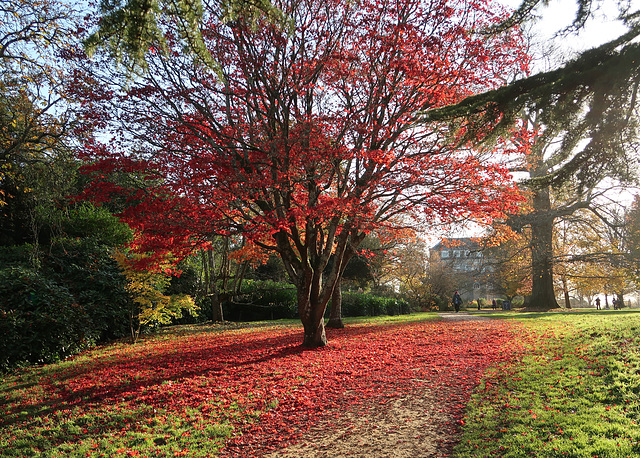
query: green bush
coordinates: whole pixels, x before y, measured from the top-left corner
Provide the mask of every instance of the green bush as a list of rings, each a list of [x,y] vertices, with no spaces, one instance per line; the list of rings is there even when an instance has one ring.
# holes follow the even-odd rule
[[[224,314],[227,319],[237,321],[247,321],[266,320],[288,318],[295,318],[297,315],[297,293],[295,287],[289,283],[282,282],[245,280],[242,285],[241,293],[237,301],[227,301],[224,305]]]
[[[0,369],[5,370],[23,363],[48,363],[56,361],[87,348],[95,342],[97,335],[92,329],[91,321],[86,311],[75,299],[67,288],[31,269],[17,267],[0,270],[0,341]]]
[[[59,216],[61,229],[62,233],[66,239],[82,238],[89,238],[99,245],[108,246],[120,246],[132,239],[133,235],[132,230],[125,224],[121,222],[104,207],[97,207],[87,202],[83,202],[68,210],[66,214]]]
[[[33,266],[32,258],[34,251],[30,245],[7,247],[0,250],[0,261],[5,268],[0,271],[0,333],[3,337],[0,347],[0,369],[5,370],[17,365],[48,363],[67,357],[99,342],[122,337],[128,334],[128,313],[130,300],[125,288],[126,281],[115,261],[111,258],[109,249],[92,239],[79,239],[60,242],[48,248],[47,253],[37,260],[38,268]]]
[[[365,293],[349,292],[343,292],[342,297],[342,315],[345,317],[366,316],[395,315],[410,313],[411,310],[408,302],[403,299],[399,299],[379,296]]]
[[[90,319],[93,330],[97,336],[97,341],[102,341],[119,338],[129,334],[129,322],[130,298],[126,290],[126,280],[117,263],[112,257],[108,248],[92,239],[81,239],[79,240],[68,240],[63,244],[57,244],[51,248],[50,253],[43,259],[43,271],[51,278],[59,284],[64,285],[78,303],[82,305]]]
[[[230,320],[243,321],[265,320],[297,317],[297,296],[296,289],[291,284],[282,282],[246,280],[243,284],[241,295],[238,302],[227,302],[224,306],[225,317]],[[410,304],[405,300],[380,296],[371,294],[348,292],[342,292],[342,315],[346,317],[363,316],[395,315],[411,313]],[[331,303],[327,309],[328,315]]]
[[[10,266],[33,267],[33,257],[35,253],[35,249],[33,245],[29,244],[22,244],[24,245],[4,246],[0,247],[0,266]]]

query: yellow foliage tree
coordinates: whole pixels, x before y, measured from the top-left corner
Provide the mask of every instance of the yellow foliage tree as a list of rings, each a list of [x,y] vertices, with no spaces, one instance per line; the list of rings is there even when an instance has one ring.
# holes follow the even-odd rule
[[[493,227],[494,231],[490,236],[483,240],[483,244],[488,253],[491,263],[494,285],[507,299],[511,300],[518,295],[525,296],[531,293],[532,280],[531,275],[531,252],[528,240],[530,236],[528,228],[519,233],[514,232],[509,226],[496,222]]]
[[[131,337],[133,342],[137,341],[142,326],[158,324],[169,324],[173,319],[182,317],[185,312],[191,315],[195,316],[199,307],[189,295],[165,295],[164,292],[170,284],[170,276],[161,269],[157,271],[142,271],[135,268],[133,264],[143,256],[117,250],[114,255],[127,280],[126,288],[133,302],[133,306],[130,311],[130,317]]]

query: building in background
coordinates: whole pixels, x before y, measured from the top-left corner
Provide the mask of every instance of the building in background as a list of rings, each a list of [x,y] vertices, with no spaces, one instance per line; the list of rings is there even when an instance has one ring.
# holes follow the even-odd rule
[[[492,299],[497,299],[502,297],[493,285],[497,284],[493,279],[494,269],[490,259],[486,257],[486,253],[483,249],[477,238],[450,238],[442,241],[429,250],[429,256],[430,262],[439,264],[443,270],[450,271],[452,276],[456,279],[457,287],[464,301],[472,301],[480,298],[487,299],[490,303]]]

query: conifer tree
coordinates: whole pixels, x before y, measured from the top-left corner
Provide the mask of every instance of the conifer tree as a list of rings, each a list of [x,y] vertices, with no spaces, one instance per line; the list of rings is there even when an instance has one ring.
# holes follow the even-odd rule
[[[527,164],[521,169],[530,175],[522,184],[531,194],[531,212],[513,218],[512,223],[518,228],[531,227],[532,289],[529,305],[538,309],[557,308],[553,284],[553,226],[555,221],[583,208],[592,209],[601,219],[603,224],[609,224],[606,215],[597,209],[598,186],[607,178],[626,185],[637,181],[635,170],[638,141],[637,96],[640,79],[640,45],[634,41],[640,33],[637,15],[620,5],[620,18],[629,29],[621,36],[599,47],[586,51],[556,69],[539,73],[494,90],[470,97],[457,104],[425,112],[423,121],[444,120],[476,120],[467,135],[489,142],[519,122],[534,136],[513,137],[514,142],[531,143],[531,154],[526,157]],[[525,0],[511,18],[496,28],[508,27],[523,22],[541,2]],[[580,29],[591,13],[592,2],[578,0],[579,8],[571,28]],[[554,192],[561,190],[569,199],[552,204]]]

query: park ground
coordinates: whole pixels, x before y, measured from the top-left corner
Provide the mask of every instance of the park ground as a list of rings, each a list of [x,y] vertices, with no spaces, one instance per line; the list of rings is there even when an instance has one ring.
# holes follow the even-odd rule
[[[186,326],[170,328],[135,345],[122,342],[99,348],[62,363],[16,371],[0,379],[0,456],[92,457],[161,456],[301,456],[310,457],[357,456],[436,457],[533,456],[614,457],[640,456],[640,434],[637,425],[640,415],[640,312],[618,311],[557,313],[427,314],[348,321],[345,330],[329,330],[329,346],[314,351],[300,347],[300,326],[292,322],[218,326]]]

